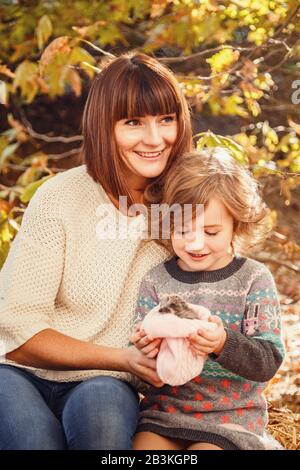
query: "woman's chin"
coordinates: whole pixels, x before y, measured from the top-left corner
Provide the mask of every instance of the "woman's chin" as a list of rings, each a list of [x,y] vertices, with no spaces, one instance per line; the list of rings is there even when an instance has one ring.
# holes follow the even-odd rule
[[[164,170],[166,166],[166,161],[158,161],[156,162],[151,162],[151,164],[140,165],[137,169],[138,173],[142,176],[146,178],[155,178],[159,176]]]

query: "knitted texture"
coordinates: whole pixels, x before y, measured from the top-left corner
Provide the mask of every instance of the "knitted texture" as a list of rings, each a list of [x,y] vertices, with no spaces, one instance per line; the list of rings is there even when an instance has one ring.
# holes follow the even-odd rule
[[[151,310],[145,317],[141,325],[142,329],[153,338],[163,338],[161,343],[159,352],[157,356],[157,374],[164,383],[170,385],[182,385],[200,374],[207,356],[195,357],[190,349],[187,337],[192,333],[196,333],[199,328],[212,331],[218,326],[215,323],[207,321],[210,316],[209,310],[203,307],[192,304],[185,304],[189,307],[194,310],[198,317],[194,319],[180,318],[172,313],[160,313],[160,305]]]
[[[179,295],[184,301],[206,307],[212,314],[220,317],[227,332],[227,338],[223,350],[219,356],[211,353],[205,363],[201,374],[185,384],[177,387],[166,385],[161,388],[149,387],[142,402],[138,431],[152,431],[166,436],[194,441],[211,442],[225,449],[255,449],[280,448],[279,444],[265,431],[268,419],[266,402],[263,392],[267,381],[275,374],[282,361],[284,350],[281,338],[280,309],[276,288],[271,273],[264,265],[254,260],[237,257],[225,268],[204,272],[185,272],[178,266],[175,257],[150,270],[141,283],[136,312],[136,321],[140,322],[154,307],[171,295]]]
[[[102,239],[96,234],[101,215],[111,224],[119,216],[121,221],[136,225],[136,218],[128,218],[119,212],[111,202],[102,187],[87,174],[86,166],[82,165],[57,175],[42,185],[35,194],[25,212],[20,230],[13,243],[7,259],[0,274],[0,336],[1,354],[7,353],[19,347],[43,329],[51,328],[77,339],[109,347],[126,347],[132,330],[139,283],[147,270],[166,259],[169,255],[166,249],[152,241],[146,242],[139,237],[121,237],[113,239]],[[135,379],[130,374],[114,371],[90,370],[56,371],[33,368],[19,365],[2,357],[1,362],[28,369],[39,377],[56,381],[78,381],[99,375],[111,375],[134,383]],[[108,234],[113,227],[106,227]]]

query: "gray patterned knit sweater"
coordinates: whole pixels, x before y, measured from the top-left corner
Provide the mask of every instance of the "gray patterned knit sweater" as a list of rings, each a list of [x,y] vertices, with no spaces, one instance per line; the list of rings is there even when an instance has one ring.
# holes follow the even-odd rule
[[[267,381],[273,377],[283,360],[284,348],[281,337],[280,308],[276,289],[272,275],[264,265],[254,260],[237,256],[225,267],[217,270],[190,272],[182,270],[177,264],[177,256],[161,264],[149,271],[142,281],[137,304],[136,321],[141,321],[148,312],[170,294],[180,295],[185,301],[205,306],[215,315],[220,317],[226,329],[227,337],[223,350],[219,356],[211,354],[207,360],[201,374],[184,385],[175,387],[167,385],[161,388],[149,387],[142,402],[138,431],[150,431],[166,436],[192,441],[213,443],[224,449],[274,449],[282,447],[265,431],[268,419],[266,402],[263,393]]]

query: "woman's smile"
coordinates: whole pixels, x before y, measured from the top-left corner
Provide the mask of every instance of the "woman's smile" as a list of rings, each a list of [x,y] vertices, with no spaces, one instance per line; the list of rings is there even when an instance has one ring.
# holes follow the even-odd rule
[[[140,157],[146,159],[156,159],[160,157],[162,153],[165,149],[161,149],[163,150],[153,151],[152,152],[146,151],[142,151],[134,150],[135,153]]]

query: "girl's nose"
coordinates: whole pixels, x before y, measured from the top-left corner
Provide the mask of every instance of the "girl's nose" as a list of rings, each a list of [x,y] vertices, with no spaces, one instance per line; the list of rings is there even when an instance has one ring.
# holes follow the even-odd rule
[[[185,247],[186,251],[198,251],[203,249],[204,245],[204,237],[202,233],[197,233],[190,241],[186,243]]]

